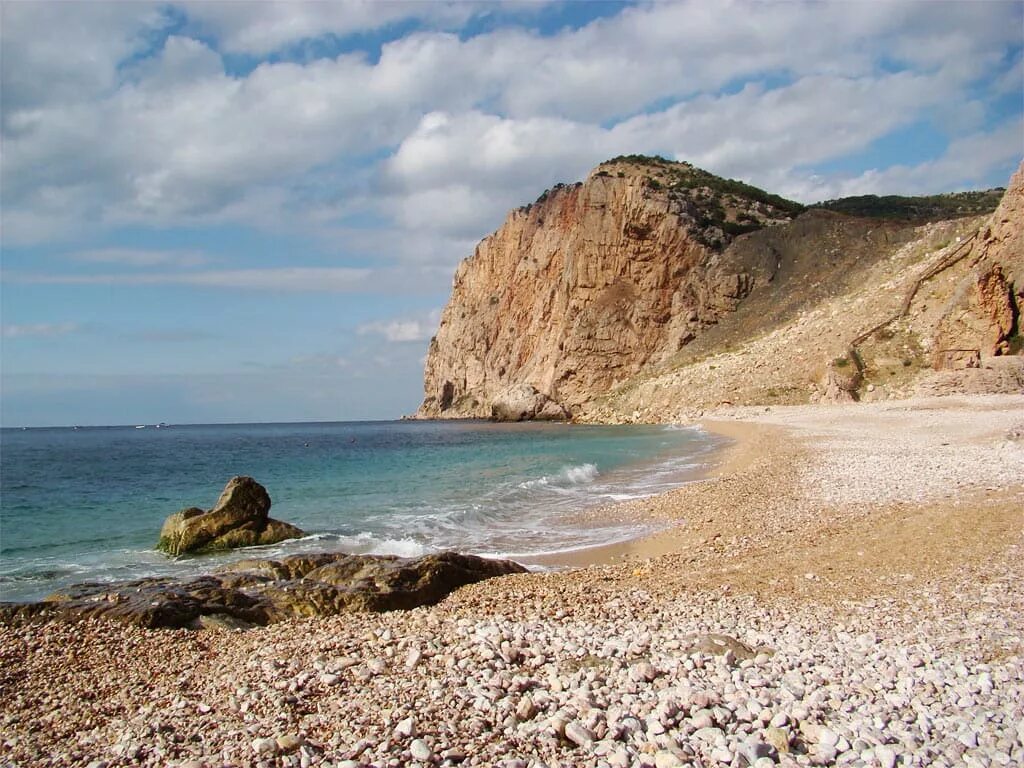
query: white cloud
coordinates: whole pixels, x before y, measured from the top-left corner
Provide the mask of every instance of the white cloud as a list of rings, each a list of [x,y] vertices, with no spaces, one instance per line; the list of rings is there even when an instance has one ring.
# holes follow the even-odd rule
[[[418,36],[390,45],[376,66],[369,65],[361,55],[349,55],[304,65],[290,63],[262,64],[246,77],[227,76],[217,54],[197,41],[171,36],[156,57],[128,70],[129,77],[117,87],[89,101],[60,101],[29,110],[10,110],[4,145],[3,179],[5,192],[4,233],[11,242],[51,238],[54,230],[73,230],[74,221],[105,224],[134,223],[166,225],[207,220],[234,212],[250,225],[268,219],[254,214],[246,201],[278,200],[275,219],[280,218],[282,203],[296,204],[295,189],[308,183],[305,175],[328,163],[399,142],[431,103],[464,106],[473,97],[447,87],[445,50],[458,47],[458,38]]]
[[[357,329],[358,335],[378,335],[392,343],[415,342],[425,341],[431,337],[435,331],[440,317],[440,310],[434,310],[424,317],[415,319],[397,319],[371,322],[360,325]]]
[[[208,259],[204,254],[196,251],[112,248],[77,251],[68,255],[70,259],[86,263],[117,264],[134,267],[174,266],[179,267],[197,267],[207,263]]]
[[[536,188],[540,170],[558,162],[562,167],[572,163],[581,168],[588,167],[594,155],[603,151],[602,132],[596,127],[557,118],[513,119],[473,111],[455,116],[442,112],[434,112],[423,117],[416,129],[405,138],[387,166],[389,176],[405,189],[420,190],[435,187],[439,178],[446,177],[454,183],[468,179],[517,187],[525,185]]]
[[[1,278],[5,284],[143,286],[187,286],[225,290],[245,290],[284,293],[381,293],[420,295],[441,292],[450,284],[451,276],[449,267],[428,264],[419,266],[390,266],[381,268],[329,267],[286,267],[216,270],[121,272],[115,273],[81,273],[4,271]]]
[[[1012,65],[1000,76],[992,83],[992,91],[999,94],[1019,95],[1024,92],[1024,48],[1016,56]]]
[[[805,197],[808,190],[795,183],[790,171],[858,150],[943,101],[942,77],[899,73],[875,77],[851,78],[827,75],[807,77],[774,89],[752,84],[733,94],[699,97],[656,113],[639,115],[609,127],[557,118],[503,118],[478,112],[458,114],[436,113],[427,114],[385,165],[391,195],[383,200],[398,221],[410,230],[459,235],[495,228],[509,209],[532,199],[538,191],[558,181],[575,181],[602,160],[642,148],[685,160],[727,176],[737,176],[771,189]]]
[[[314,355],[304,355],[292,357],[289,361],[289,365],[303,368],[322,369],[348,368],[351,362],[344,356],[333,354],[316,354]]]
[[[666,98],[678,99],[702,92],[712,92],[735,81],[769,74],[795,78],[823,75],[862,77],[878,73],[878,60],[928,71],[944,70],[963,83],[976,76],[1002,46],[1019,42],[1019,11],[1010,4],[987,4],[984,13],[973,3],[944,3],[939,14],[930,3],[710,3],[692,0],[627,8],[619,15],[547,39],[518,30],[506,30],[466,42],[480,71],[492,83],[505,111],[514,118],[545,113],[594,123],[628,115]]]
[[[291,44],[328,35],[342,37],[350,33],[374,30],[405,20],[418,19],[434,26],[459,26],[479,11],[483,4],[468,2],[424,2],[363,0],[291,1],[249,3],[233,2],[190,2],[185,4],[189,17],[203,32],[216,36],[224,50],[259,55],[268,54]]]
[[[215,338],[214,334],[205,330],[181,328],[179,329],[156,329],[143,331],[126,335],[129,339],[149,344],[163,344],[167,343],[174,344],[199,342]]]
[[[133,54],[146,48],[148,34],[163,27],[167,21],[157,5],[148,3],[20,2],[0,3],[0,31],[3,47],[3,65],[0,69],[0,81],[4,102],[4,132],[17,132],[18,128],[8,122],[26,111],[53,104],[63,105],[88,102],[111,92],[118,87],[118,65]]]
[[[368,278],[374,273],[371,269],[348,268],[286,267],[278,268],[176,272],[158,272],[99,274],[52,274],[5,272],[4,281],[10,283],[84,285],[180,285],[224,289],[238,289],[285,292],[348,292],[356,290],[365,290]]]
[[[640,115],[611,128],[612,146],[658,146],[677,159],[688,160],[717,173],[744,178],[776,191],[787,192],[776,186],[783,173],[858,151],[889,132],[918,118],[923,110],[942,104],[947,90],[940,75],[917,75],[907,72],[873,77],[851,78],[828,75],[807,77],[772,90],[750,84],[737,93],[723,96],[704,96],[651,115]]]
[[[76,332],[80,328],[77,323],[59,323],[13,324],[5,324],[2,328],[2,337],[7,338],[48,337],[60,336]]]
[[[813,193],[820,199],[876,193],[879,188],[893,194],[926,194],[964,190],[978,187],[983,179],[995,169],[1008,165],[1015,165],[1024,160],[1024,120],[1011,120],[990,131],[984,131],[953,141],[940,158],[913,165],[898,165],[883,169],[871,169],[853,178],[832,180],[816,188]]]
[[[607,148],[613,145],[606,132],[598,127],[550,118],[512,119],[474,112],[455,115],[437,112],[426,115],[386,164],[387,193],[380,201],[381,207],[390,210],[397,221],[410,231],[431,232],[447,237],[477,236],[498,225],[509,209],[534,199],[539,191],[559,181],[577,179],[598,162],[608,157]]]
[[[150,57],[147,36],[169,23],[162,6],[4,4],[5,87],[2,224],[6,243],[43,242],[90,227],[190,225],[233,222],[259,227],[331,230],[318,194],[341,185],[341,212],[361,195],[362,207],[398,224],[421,249],[453,262],[452,240],[471,240],[497,224],[507,208],[526,202],[554,181],[578,179],[598,161],[623,152],[663,152],[766,185],[783,182],[806,188],[811,172],[799,169],[859,151],[894,129],[923,119],[944,104],[970,102],[972,82],[989,76],[998,92],[1019,80],[1019,63],[999,62],[1009,46],[1020,43],[1019,3],[946,3],[940,14],[928,3],[722,4],[687,2],[631,6],[614,16],[549,36],[508,27],[465,39],[448,32],[487,5],[350,3],[195,3],[184,6],[189,20]],[[225,72],[221,51],[261,54],[302,40],[384,27],[398,19],[420,19],[427,29],[383,44],[378,62],[359,52],[297,62],[264,62],[242,76]],[[385,155],[398,146],[379,181],[367,172],[361,191],[343,186],[357,157]],[[983,110],[973,103],[946,130],[974,133]],[[43,41],[39,29],[56,30],[58,44]],[[198,31],[212,36],[218,51],[193,37]],[[55,23],[65,7],[75,24]]]

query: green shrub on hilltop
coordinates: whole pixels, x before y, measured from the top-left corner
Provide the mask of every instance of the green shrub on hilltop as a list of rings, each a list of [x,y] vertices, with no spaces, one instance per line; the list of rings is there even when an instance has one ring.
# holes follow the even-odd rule
[[[765,204],[791,216],[795,216],[805,210],[805,206],[738,180],[723,178],[685,162],[672,161],[658,155],[651,156],[634,154],[615,157],[602,165],[625,163],[655,168],[661,171],[660,180],[648,178],[647,185],[657,189],[667,184],[670,189],[678,192],[692,189],[705,188],[720,194],[731,194],[748,200]]]
[[[683,190],[704,187],[721,194],[730,194],[773,207],[789,215],[794,216],[804,211],[806,207],[799,203],[765,191],[761,189],[734,179],[726,179],[690,165],[682,164],[683,168],[673,169],[673,180],[672,189]]]
[[[632,154],[628,155],[621,155],[611,159],[603,164],[629,163],[646,166],[665,165],[675,165],[675,163],[659,155],[650,156],[638,154]]]
[[[814,204],[811,208],[827,210],[848,215],[920,223],[989,214],[997,207],[1005,191],[1002,187],[989,190],[953,193],[926,196],[864,195],[829,200]]]

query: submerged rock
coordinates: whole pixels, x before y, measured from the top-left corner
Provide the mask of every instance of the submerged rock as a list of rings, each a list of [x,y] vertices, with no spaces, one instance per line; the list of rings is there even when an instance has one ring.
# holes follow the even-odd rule
[[[159,577],[111,584],[79,584],[31,604],[0,604],[0,619],[28,619],[41,614],[67,619],[105,618],[153,628],[206,627],[214,626],[240,628],[302,617],[325,616],[350,612],[379,612],[435,604],[457,588],[496,576],[526,572],[518,563],[448,552],[414,558],[333,553],[294,556],[277,560],[255,559],[235,563],[212,575],[181,582]]]
[[[216,505],[208,511],[193,507],[184,509],[169,516],[162,527],[157,548],[172,555],[218,551],[247,546],[270,544],[305,535],[302,530],[290,524],[269,518],[271,499],[265,488],[251,477],[236,476],[228,482]]]

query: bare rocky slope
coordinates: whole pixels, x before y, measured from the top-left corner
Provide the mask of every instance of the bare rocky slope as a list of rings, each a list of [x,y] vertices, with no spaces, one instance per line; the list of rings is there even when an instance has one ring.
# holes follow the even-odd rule
[[[738,182],[722,179],[686,164],[629,155],[600,165],[583,183],[549,190],[534,204],[517,210],[460,265],[426,363],[424,402],[417,415],[426,418],[491,417],[508,420],[569,417],[585,421],[671,421],[720,404],[794,403],[967,391],[1021,391],[1024,387],[1018,318],[1024,283],[1024,166],[1016,173],[995,214],[971,216],[993,193],[927,207],[959,218],[928,222],[885,215],[878,218],[841,214],[842,200],[810,209]]]

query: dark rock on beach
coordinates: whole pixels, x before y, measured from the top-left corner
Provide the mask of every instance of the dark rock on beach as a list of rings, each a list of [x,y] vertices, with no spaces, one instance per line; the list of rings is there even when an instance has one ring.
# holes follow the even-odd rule
[[[264,625],[288,619],[354,612],[377,612],[408,609],[437,603],[456,588],[496,576],[526,572],[518,563],[447,552],[415,558],[330,553],[292,556],[278,560],[256,559],[242,561],[223,568],[218,573],[182,582],[156,578],[109,584],[82,584],[58,592],[35,604],[0,604],[0,620],[13,621],[41,616],[71,620],[93,618],[112,619],[151,628]]]
[[[248,546],[272,544],[288,539],[303,537],[304,532],[296,526],[270,518],[271,499],[265,488],[251,477],[237,476],[229,481],[215,506],[208,511],[193,507],[184,509],[169,516],[162,527],[157,548],[172,555],[218,551]]]

